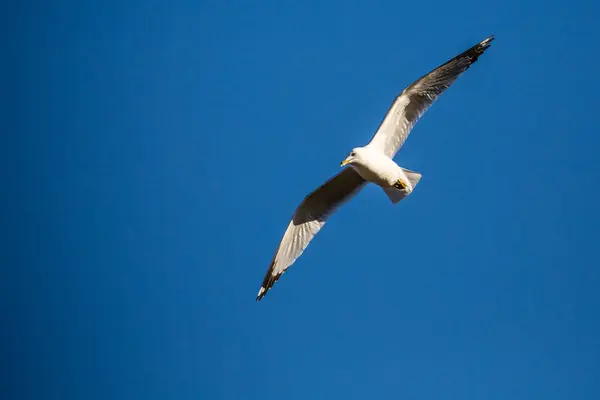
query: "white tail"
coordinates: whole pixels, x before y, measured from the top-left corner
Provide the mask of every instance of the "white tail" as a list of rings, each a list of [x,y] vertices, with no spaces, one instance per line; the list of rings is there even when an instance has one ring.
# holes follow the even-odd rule
[[[402,190],[392,187],[390,188],[385,188],[383,189],[386,194],[392,203],[395,204],[407,197],[412,192],[407,192],[406,190]],[[416,186],[421,178],[421,174],[404,168],[402,169],[409,181],[413,189],[413,191]]]

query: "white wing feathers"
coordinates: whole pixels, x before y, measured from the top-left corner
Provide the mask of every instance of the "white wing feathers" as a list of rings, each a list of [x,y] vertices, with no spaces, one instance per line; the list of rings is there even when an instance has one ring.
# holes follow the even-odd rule
[[[407,138],[411,130],[425,112],[442,93],[484,53],[495,37],[491,36],[423,76],[408,87],[396,98],[369,145],[381,149],[388,157],[393,158]]]
[[[343,170],[307,196],[296,210],[284,234],[262,284],[257,296],[257,302],[261,299],[286,270],[302,253],[312,239],[323,226],[328,218],[336,209],[353,196],[367,183],[353,169],[348,167]]]

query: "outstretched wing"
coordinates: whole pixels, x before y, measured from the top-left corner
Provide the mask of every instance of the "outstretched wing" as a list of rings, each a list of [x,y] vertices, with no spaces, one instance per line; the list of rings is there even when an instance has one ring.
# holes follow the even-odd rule
[[[302,253],[312,239],[323,226],[330,215],[341,205],[347,201],[361,189],[366,182],[351,168],[346,168],[325,183],[306,197],[296,210],[286,230],[274,256],[257,296],[257,302],[261,299],[286,270]]]
[[[425,112],[442,93],[484,53],[495,37],[491,36],[423,76],[405,89],[395,100],[371,141],[370,145],[378,148],[392,159],[407,138],[411,130]]]

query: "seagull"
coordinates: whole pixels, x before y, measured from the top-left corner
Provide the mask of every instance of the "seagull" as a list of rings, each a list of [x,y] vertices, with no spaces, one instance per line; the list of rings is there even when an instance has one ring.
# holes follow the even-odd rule
[[[341,162],[342,170],[304,198],[295,211],[272,260],[257,296],[256,300],[260,301],[274,284],[303,252],[309,243],[324,225],[333,212],[355,195],[369,182],[379,185],[394,205],[411,194],[421,178],[421,174],[401,167],[392,160],[406,140],[413,127],[427,110],[444,91],[482,55],[494,39],[492,35],[418,79],[405,89],[397,96],[370,142],[366,146],[353,148],[348,157]]]

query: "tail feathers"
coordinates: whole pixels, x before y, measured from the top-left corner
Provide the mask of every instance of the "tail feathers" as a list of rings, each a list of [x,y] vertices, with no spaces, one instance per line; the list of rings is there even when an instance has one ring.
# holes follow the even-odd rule
[[[389,187],[391,188],[383,188],[383,189],[385,193],[393,204],[397,203],[409,195],[408,194],[405,190],[400,190],[393,187]]]
[[[403,168],[402,169],[403,171],[407,177],[413,188],[414,189],[417,184],[420,180],[422,176],[420,173]]]
[[[412,191],[402,190],[393,187],[389,188],[385,188],[383,189],[386,194],[392,203],[395,204],[399,202],[408,196]],[[421,179],[421,174],[417,172],[412,171],[402,168],[402,169],[409,181],[411,185],[413,190]]]

